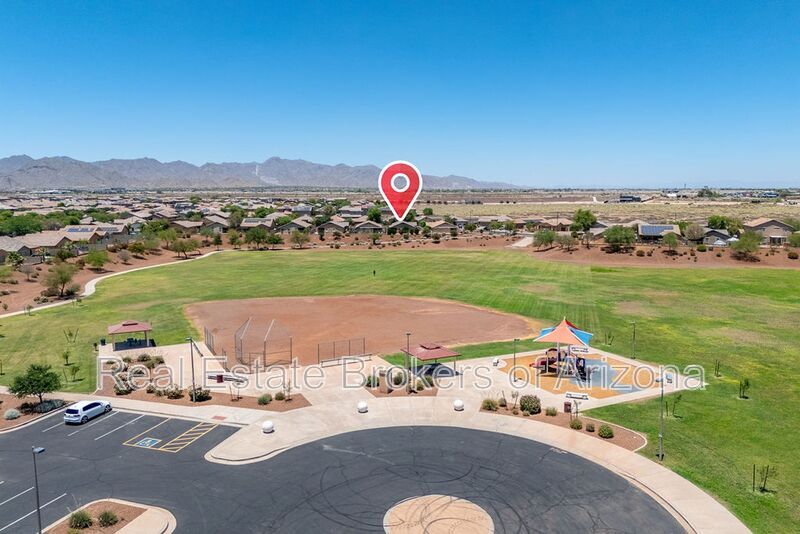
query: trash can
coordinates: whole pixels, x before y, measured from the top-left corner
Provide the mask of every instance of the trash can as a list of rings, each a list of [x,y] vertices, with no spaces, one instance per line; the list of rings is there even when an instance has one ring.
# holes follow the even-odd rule
[[[571,413],[572,403],[569,401],[565,401],[564,404],[564,413]]]

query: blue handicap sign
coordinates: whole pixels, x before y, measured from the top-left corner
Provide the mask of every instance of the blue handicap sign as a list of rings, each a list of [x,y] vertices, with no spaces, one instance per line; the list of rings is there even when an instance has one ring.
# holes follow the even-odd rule
[[[160,439],[150,438],[143,438],[135,444],[135,445],[139,447],[150,448],[154,446],[160,442],[161,441]]]

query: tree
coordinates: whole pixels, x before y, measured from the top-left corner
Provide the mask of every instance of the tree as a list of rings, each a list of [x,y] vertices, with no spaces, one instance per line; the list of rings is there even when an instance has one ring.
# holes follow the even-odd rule
[[[469,223],[465,225],[465,230],[468,232],[473,232],[477,229],[477,225],[474,223]]]
[[[170,248],[174,242],[178,239],[177,231],[173,228],[168,228],[163,230],[158,233],[158,237],[164,242],[165,248]]]
[[[573,216],[573,223],[571,226],[571,230],[581,232],[587,232],[597,221],[596,217],[589,209],[578,209]]]
[[[696,223],[692,223],[687,225],[684,231],[684,236],[690,241],[696,242],[704,238],[705,233],[702,227]]]
[[[607,229],[604,233],[605,240],[612,252],[618,252],[621,250],[629,248],[636,240],[636,235],[632,228],[616,225]]]
[[[755,258],[754,254],[756,253],[760,246],[762,240],[762,236],[760,233],[750,230],[740,234],[738,241],[732,242],[731,247],[734,251],[734,258],[745,260],[751,260]]]
[[[228,243],[235,248],[238,248],[241,243],[241,236],[238,230],[232,229],[227,232]]]
[[[219,233],[214,233],[212,241],[214,246],[218,248],[217,249],[218,251],[222,244],[223,243],[221,234]]]
[[[557,236],[556,241],[562,249],[567,250],[565,251],[570,251],[574,248],[577,243],[577,239],[569,234],[563,234]]]
[[[271,233],[267,235],[266,242],[270,247],[270,248],[274,249],[275,246],[283,244],[283,238],[279,234]]]
[[[368,209],[367,215],[367,219],[379,223],[383,222],[382,221],[381,209],[375,206]]]
[[[249,245],[253,245],[257,248],[261,248],[264,243],[267,243],[268,233],[264,228],[255,227],[248,230],[245,234],[245,243]]]
[[[200,243],[196,239],[191,238],[187,239],[179,239],[175,241],[172,246],[172,250],[178,254],[183,254],[184,258],[188,259],[188,254],[195,251],[200,248]]]
[[[800,232],[795,232],[790,235],[788,239],[788,243],[791,247],[795,247],[796,248],[800,247]]]
[[[426,216],[432,216],[433,214],[433,209],[429,207],[427,207],[423,209],[423,215]]]
[[[87,264],[98,270],[102,269],[103,266],[109,261],[108,254],[105,250],[95,250],[88,253],[85,260]]]
[[[58,292],[59,296],[63,297],[67,287],[72,281],[74,276],[78,270],[77,266],[64,262],[60,262],[52,265],[43,279],[43,283],[47,288]]]
[[[15,377],[12,383],[9,387],[9,391],[19,398],[30,396],[38,396],[40,404],[43,400],[43,395],[58,390],[61,386],[61,380],[58,374],[52,370],[51,365],[35,364],[31,364],[24,375],[19,375]]]
[[[120,261],[121,261],[125,264],[128,264],[131,258],[131,254],[127,249],[123,249],[119,251],[117,255]]]
[[[145,244],[141,241],[135,241],[137,242],[129,243],[128,248],[129,252],[135,255],[139,256],[143,255],[146,251]]]
[[[299,230],[295,230],[290,234],[290,239],[291,243],[299,248],[301,248],[310,241],[310,237],[306,232]]]
[[[59,249],[56,253],[56,258],[62,261],[65,261],[70,258],[74,257],[74,253],[71,245],[67,244]]]
[[[244,214],[240,211],[236,211],[231,213],[228,219],[229,225],[232,228],[239,228],[244,218]]]
[[[668,248],[670,254],[674,254],[675,250],[679,244],[677,236],[671,232],[667,232],[663,237],[663,242]]]
[[[516,231],[516,224],[512,221],[506,221],[504,224],[504,229],[509,232],[513,232],[512,233]]]
[[[541,229],[534,234],[534,243],[539,249],[543,246],[550,246],[554,242],[556,238],[556,234],[553,230],[547,229]]]
[[[318,227],[317,230],[318,235],[320,240],[323,241],[324,241],[325,237],[325,228],[323,227]]]
[[[17,269],[23,262],[24,264],[24,259],[22,255],[15,251],[11,251],[6,255],[6,259],[5,263],[13,267],[11,268]]]

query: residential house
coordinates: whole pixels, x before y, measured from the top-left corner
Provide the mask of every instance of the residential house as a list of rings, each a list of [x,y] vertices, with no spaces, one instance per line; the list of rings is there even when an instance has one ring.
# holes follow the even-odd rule
[[[296,219],[292,220],[285,224],[276,228],[275,231],[279,233],[290,232],[297,230],[302,231],[310,231],[314,223],[309,222],[301,217]]]
[[[217,215],[209,215],[204,217],[203,222],[204,228],[209,228],[215,233],[223,233],[227,231],[230,225],[228,219]]]
[[[432,233],[437,234],[450,234],[452,230],[457,230],[457,226],[444,220],[429,222],[427,225],[431,230]]]
[[[358,224],[357,224],[351,229],[351,233],[356,234],[370,234],[376,232],[383,233],[384,229],[383,225],[374,221],[367,220]]]
[[[41,231],[43,232],[32,233],[17,237],[16,239],[24,244],[27,248],[31,250],[32,254],[44,254],[53,255],[65,246],[72,246],[72,241],[68,236],[59,231]]]
[[[5,236],[0,236],[0,262],[5,262],[8,254],[12,252],[16,252],[22,256],[32,256],[32,249],[18,239]]]
[[[538,226],[542,229],[548,229],[552,230],[556,232],[561,232],[568,231],[573,223],[573,220],[563,217],[557,217],[555,218],[545,218],[540,221]]]
[[[316,228],[321,229],[327,232],[336,232],[345,233],[349,227],[349,223],[345,221],[337,221],[332,219],[321,224]]]
[[[742,223],[744,231],[754,231],[763,234],[763,243],[771,245],[783,245],[794,231],[793,227],[779,220],[770,218],[759,218]]]
[[[665,236],[670,233],[674,234],[680,238],[681,236],[681,231],[679,225],[667,224],[639,224],[637,228],[637,235],[641,241],[651,241],[649,242],[660,241]]]
[[[704,235],[702,240],[702,244],[714,246],[727,246],[728,241],[731,237],[728,231],[724,229],[720,229],[704,228]]]
[[[389,229],[393,229],[397,231],[397,233],[403,233],[407,231],[412,233],[418,226],[416,222],[401,221],[397,221],[389,225]]]
[[[203,221],[178,220],[169,221],[170,227],[175,228],[179,232],[190,235],[199,232],[199,231],[203,225]]]

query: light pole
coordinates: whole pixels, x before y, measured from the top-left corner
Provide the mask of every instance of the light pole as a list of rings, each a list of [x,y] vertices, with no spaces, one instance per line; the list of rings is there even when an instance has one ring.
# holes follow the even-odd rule
[[[516,338],[513,341],[513,345],[514,347],[513,352],[513,359],[512,376],[514,384],[517,380],[516,371],[516,365],[517,347],[517,343],[520,339]]]
[[[631,321],[632,327],[633,327],[632,340],[632,358],[636,360],[636,321]]]
[[[657,455],[660,461],[663,461],[664,453],[663,445],[664,425],[664,375],[663,366],[660,369],[660,376],[658,380],[660,383],[660,424],[658,438],[658,453]]]
[[[410,384],[411,384],[410,373],[410,337],[411,333],[406,331],[407,343],[407,347],[405,355],[406,379],[406,385],[407,393],[410,393],[411,389]]]
[[[32,449],[32,453],[34,470],[35,486],[36,502],[36,506],[38,525],[38,530],[39,534],[43,533],[42,532],[42,525],[40,507],[40,501],[38,479],[38,473],[37,469],[36,456],[41,453],[45,452],[45,448],[41,447],[37,447],[33,446]]]
[[[193,352],[194,344],[192,337],[187,337],[186,339],[190,346],[190,355],[192,379],[192,391],[191,398],[192,402],[195,402],[196,389],[195,380],[194,356]]]

